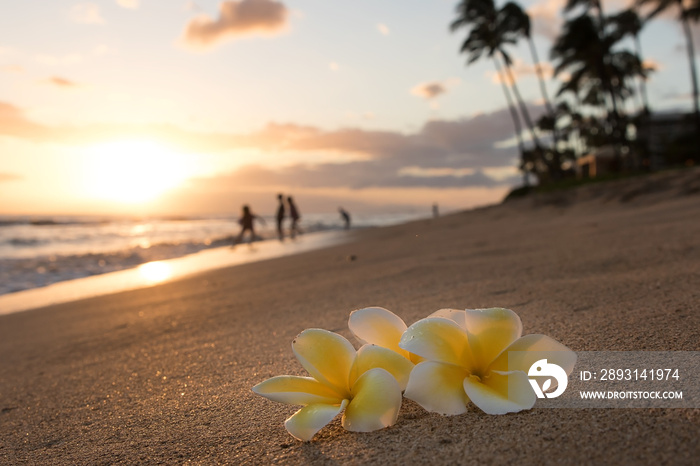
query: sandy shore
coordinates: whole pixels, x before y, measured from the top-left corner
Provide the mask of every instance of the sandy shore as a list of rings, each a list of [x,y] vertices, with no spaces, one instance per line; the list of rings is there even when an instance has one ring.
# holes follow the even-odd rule
[[[299,443],[284,430],[283,420],[297,408],[274,403],[253,394],[250,387],[272,375],[303,373],[289,347],[294,336],[307,327],[321,327],[347,335],[347,317],[351,310],[376,304],[391,309],[410,323],[442,307],[469,308],[502,306],[515,310],[523,319],[524,333],[545,333],[575,350],[700,350],[700,170],[584,187],[573,191],[517,200],[503,205],[392,227],[360,232],[355,242],[299,255],[225,269],[160,286],[0,317],[0,464],[225,463],[356,464],[585,463],[696,464],[700,453],[700,409],[539,409],[503,416],[488,416],[474,407],[466,414],[449,418],[430,413],[406,400],[396,426],[369,434],[346,433],[337,420],[321,431],[312,443]]]

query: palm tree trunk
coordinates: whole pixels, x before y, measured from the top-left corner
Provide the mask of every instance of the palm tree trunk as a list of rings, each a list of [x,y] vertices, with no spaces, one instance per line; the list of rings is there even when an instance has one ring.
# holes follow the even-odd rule
[[[525,166],[524,154],[525,156],[524,144],[522,138],[522,128],[520,119],[507,86],[499,62],[494,55],[493,60],[507,103],[512,118],[517,141],[520,154],[523,174],[523,181],[525,186],[529,186],[528,175]]]
[[[547,92],[544,78],[542,69],[540,63],[536,48],[533,40],[531,36],[527,37],[531,52],[531,53],[535,67],[536,73],[538,77],[540,88],[545,104],[547,110],[550,116],[554,117],[554,110]]]
[[[611,121],[614,152],[616,171],[622,171],[622,166],[621,145],[623,138],[620,126],[620,115],[618,109],[617,101],[614,89],[609,75],[607,70],[608,60],[608,56],[604,54],[600,58],[601,63],[600,76],[604,86],[610,95],[612,107],[612,117]],[[605,27],[606,23],[601,0],[596,0],[597,11],[599,20],[599,39],[602,44],[605,37]]]
[[[531,53],[539,83],[541,92],[545,103],[545,106],[549,115],[552,119],[554,123],[554,126],[552,130],[553,142],[554,150],[557,151],[559,136],[556,126],[556,116],[548,94],[542,69],[534,42],[531,36],[527,36],[527,40],[529,44]]]
[[[643,106],[644,113],[648,115],[650,112],[646,83],[646,80],[644,76],[641,76],[639,81],[640,89],[640,94],[642,98]],[[634,34],[634,38],[636,50],[638,56],[642,67],[642,71],[644,70],[642,56],[642,52],[640,39],[638,34]]]
[[[534,125],[530,116],[529,111],[522,98],[516,83],[515,78],[510,67],[504,57],[505,68],[508,78],[511,82],[511,88],[512,90],[526,124],[527,125],[536,148],[541,151],[541,145],[535,131]]]

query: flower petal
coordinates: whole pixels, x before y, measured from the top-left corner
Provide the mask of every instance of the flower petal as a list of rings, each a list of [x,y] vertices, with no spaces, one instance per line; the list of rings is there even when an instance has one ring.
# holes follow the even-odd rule
[[[467,334],[456,322],[440,317],[422,319],[410,326],[402,336],[399,346],[410,352],[429,360],[442,362],[468,368],[471,366],[471,356]]]
[[[306,406],[298,411],[285,421],[285,426],[289,433],[296,438],[303,441],[310,441],[317,432],[333,420],[348,404],[347,398],[337,405],[319,404],[313,404]]]
[[[463,382],[467,375],[466,370],[456,366],[432,361],[426,361],[417,365],[411,373],[405,393],[405,397],[416,402],[428,411],[451,415],[461,414],[467,411],[466,405],[470,401],[464,390]]]
[[[440,309],[427,317],[441,317],[449,319],[455,322],[461,327],[466,330],[466,310],[448,309]]]
[[[307,329],[298,335],[292,344],[293,352],[303,367],[308,371],[311,376],[320,382],[335,388],[338,392],[341,398],[349,398],[349,375],[356,356],[356,352],[350,341],[335,333],[320,329]]]
[[[393,425],[396,421],[402,400],[401,391],[399,385],[393,376],[385,370],[380,368],[374,368],[362,374],[352,388],[353,397],[346,409],[342,421],[343,427],[349,431],[362,432],[369,432]]]
[[[290,404],[305,405],[322,403],[325,404],[339,404],[343,399],[329,387],[310,377],[284,376],[278,376],[269,379],[253,387],[252,390],[257,394],[274,401]]]
[[[520,371],[503,372],[497,371],[492,371],[480,381],[475,375],[464,379],[464,390],[474,404],[486,413],[495,415],[521,411],[532,408],[536,400],[536,396],[528,380],[527,374]]]
[[[518,339],[505,349],[493,362],[490,367],[491,370],[506,371],[518,370],[527,373],[530,367],[537,361],[543,359],[547,359],[549,363],[553,363],[559,365],[568,375],[572,372],[577,359],[576,353],[557,341],[547,336],[538,334],[531,334]]]
[[[402,391],[405,389],[408,382],[409,376],[414,366],[414,364],[403,356],[389,349],[374,345],[364,345],[358,352],[352,372],[350,383],[351,387],[359,377],[369,370],[378,367],[386,370],[396,379]]]
[[[502,308],[489,308],[491,309],[466,310],[466,331],[468,335],[469,342],[475,362],[475,370],[483,375],[489,364],[509,345],[520,337],[522,333],[522,324],[520,319],[513,311]]]
[[[390,349],[408,358],[408,352],[398,347],[398,344],[400,339],[407,327],[403,320],[390,311],[380,307],[371,307],[353,311],[350,315],[348,325],[351,332],[363,343],[367,343],[376,345]]]

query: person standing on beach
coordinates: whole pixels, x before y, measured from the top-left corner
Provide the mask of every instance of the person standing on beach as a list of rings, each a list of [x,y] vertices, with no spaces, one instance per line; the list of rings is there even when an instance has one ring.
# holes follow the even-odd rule
[[[341,207],[339,207],[339,212],[344,221],[345,229],[348,230],[350,229],[351,220],[350,215],[348,212]]]
[[[290,195],[287,199],[289,206],[289,210],[291,221],[290,232],[290,236],[293,240],[297,233],[301,233],[298,227],[298,220],[300,219],[300,215],[298,210],[291,196]]]
[[[283,223],[285,216],[285,209],[284,198],[282,194],[278,194],[277,198],[279,203],[276,216],[277,224],[277,229],[280,242],[284,240]]]
[[[246,231],[248,231],[250,235],[250,239],[249,242],[252,243],[256,238],[254,227],[254,220],[257,219],[264,223],[263,218],[252,213],[248,205],[243,205],[242,210],[242,215],[238,222],[241,226],[241,230],[239,234],[234,241],[234,245],[241,242]]]

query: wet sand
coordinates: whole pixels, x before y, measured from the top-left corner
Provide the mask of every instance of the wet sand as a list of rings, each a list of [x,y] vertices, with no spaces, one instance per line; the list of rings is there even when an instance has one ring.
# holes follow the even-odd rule
[[[307,327],[321,327],[350,337],[346,321],[351,310],[374,305],[393,310],[409,324],[440,308],[508,307],[521,315],[525,333],[545,333],[576,351],[700,351],[700,170],[694,169],[516,200],[502,205],[391,227],[358,232],[353,242],[321,250],[209,272],[172,283],[0,317],[0,464],[222,463],[227,464],[418,464],[589,463],[694,464],[700,456],[700,409],[538,409],[502,416],[488,416],[473,406],[467,414],[449,417],[429,413],[405,399],[397,424],[381,431],[361,434],[343,431],[337,418],[308,444],[294,440],[283,427],[284,419],[298,408],[269,401],[253,394],[250,387],[276,374],[303,374],[289,347],[293,338]]]

